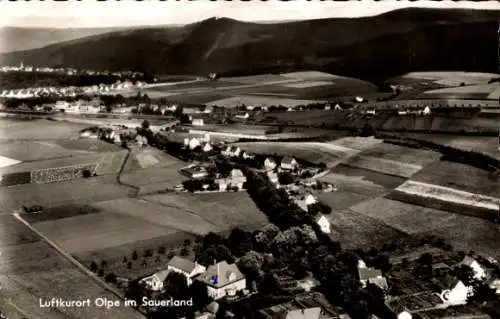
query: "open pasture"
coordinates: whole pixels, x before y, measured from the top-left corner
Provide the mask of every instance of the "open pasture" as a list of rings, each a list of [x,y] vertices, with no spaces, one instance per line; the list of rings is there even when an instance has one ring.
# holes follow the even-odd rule
[[[183,232],[177,232],[149,239],[136,241],[129,243],[111,247],[84,252],[74,254],[77,259],[81,261],[84,265],[88,266],[93,262],[99,263],[105,261],[107,265],[106,269],[111,270],[118,276],[133,279],[140,278],[165,268],[165,264],[170,260],[168,252],[178,252],[187,238],[193,243],[198,238],[192,234]],[[155,256],[149,257],[144,257],[144,253],[148,250]],[[133,260],[132,255],[135,250],[138,254],[138,260]],[[165,247],[165,252],[159,252],[159,247]],[[130,269],[127,264],[131,262]],[[148,264],[143,264],[144,259]],[[124,256],[126,260],[124,263]]]
[[[86,125],[66,122],[55,121],[51,121],[43,119],[37,120],[22,121],[7,119],[0,119],[0,140],[33,140],[44,139],[48,140],[65,139],[78,136],[80,130],[86,127]]]
[[[105,142],[105,141],[94,139],[85,139],[81,139],[61,140],[54,141],[54,144],[58,145],[68,150],[82,151],[99,152],[99,153],[104,152],[114,152],[124,150],[117,145]]]
[[[291,156],[306,161],[317,164],[323,163],[328,166],[332,166],[350,156],[356,155],[359,151],[349,148],[329,143],[313,142],[273,142],[251,142],[235,143],[235,145],[246,151],[252,152],[257,154],[268,155],[276,154],[279,156]]]
[[[158,149],[152,147],[148,147],[130,151],[129,155],[123,169],[124,172],[129,172],[144,169],[157,167],[168,167],[174,165],[185,165],[185,163],[178,159]]]
[[[452,98],[450,99],[456,98],[479,99],[493,99],[497,95],[496,91],[498,91],[498,83],[489,83],[491,84],[473,85],[463,86],[457,87],[447,88],[425,91],[422,95],[434,96],[438,96],[445,99]],[[493,96],[490,98],[490,94]]]
[[[371,149],[383,143],[383,141],[379,139],[372,137],[356,137],[349,136],[332,140],[334,141],[326,142],[328,143],[361,151],[368,149]]]
[[[379,220],[399,230],[408,234],[416,234],[429,231],[445,226],[459,218],[461,216],[452,213],[424,207],[417,206],[379,197],[374,199],[363,202],[353,206],[350,209],[359,213]]]
[[[84,154],[87,152],[72,151],[56,144],[45,141],[10,140],[0,142],[0,155],[23,162],[28,161],[33,161],[64,157],[74,156]]]
[[[472,193],[475,193],[500,198],[500,184],[498,180],[491,179],[489,172],[469,165],[446,161],[435,161],[413,176],[411,180],[414,181],[437,185],[447,187]]]
[[[0,305],[4,314],[10,318],[128,318],[142,318],[132,309],[121,308],[111,309],[96,308],[91,302],[91,307],[58,309],[52,308],[40,308],[39,303],[39,298],[49,299],[53,297],[62,297],[69,300],[102,298],[116,299],[117,297],[106,291],[59,254],[50,246],[41,240],[30,230],[12,215],[0,215],[0,250],[2,254],[0,265],[0,283],[2,294]]]
[[[421,149],[416,149],[392,144],[386,143],[380,143],[360,153],[360,155],[367,157],[390,160],[396,161],[402,163],[424,166],[434,161],[439,160],[442,154],[433,151]]]
[[[51,221],[66,218],[74,217],[82,215],[95,214],[101,211],[91,206],[85,205],[79,205],[69,204],[65,205],[53,207],[49,207],[45,209],[43,214],[24,214],[23,219],[32,224],[34,223],[46,221]]]
[[[63,249],[71,254],[117,246],[143,240],[175,233],[175,229],[154,225],[145,221],[129,216],[121,214],[116,214],[109,212],[99,212],[101,213],[86,214],[70,217],[44,221],[33,223],[34,227],[55,242]]]
[[[332,238],[339,241],[343,247],[350,248],[363,248],[376,247],[388,242],[393,241],[404,240],[410,237],[410,236],[376,219],[358,213],[349,209],[343,210],[333,210],[331,214],[327,216],[332,226]]]
[[[438,84],[449,86],[459,86],[462,82],[466,85],[475,85],[486,84],[492,79],[500,77],[500,74],[488,73],[473,72],[453,71],[445,71],[441,72],[413,72],[403,75],[399,80],[409,79],[425,81],[432,81]]]
[[[7,212],[19,209],[23,205],[31,205],[38,204],[44,207],[51,207],[69,204],[78,204],[124,197],[134,195],[134,189],[116,184],[115,176],[110,176],[95,177],[91,178],[44,184],[31,184],[19,185],[8,187],[0,187],[0,210]]]
[[[316,194],[321,202],[329,206],[334,210],[338,210],[347,209],[352,206],[362,202],[370,199],[371,197],[367,195],[356,193],[348,190],[340,189],[337,192],[323,193]]]
[[[366,189],[366,190],[370,189],[376,193],[374,194],[379,194],[383,190],[389,191],[405,182],[405,178],[393,175],[386,174],[371,170],[368,170],[340,164],[331,169],[331,176],[325,176],[325,179],[331,180],[331,182],[338,185],[335,181],[336,180],[344,184],[347,189],[353,188],[355,191],[359,186],[362,190]],[[361,194],[366,194],[363,190]],[[371,195],[368,191],[367,195]]]
[[[198,233],[204,233],[195,230],[198,225],[195,221],[199,221],[200,226],[207,225],[211,231],[220,232],[226,231],[238,226],[247,229],[255,229],[267,223],[267,217],[258,209],[253,201],[246,192],[214,192],[212,193],[200,193],[196,194],[186,193],[154,195],[141,197],[146,201],[160,206],[168,212],[168,214],[163,213],[178,221],[175,223],[187,224],[188,230],[190,229]],[[166,216],[163,218],[170,218]]]
[[[265,135],[268,133],[277,131],[278,129],[277,127],[262,125],[249,125],[239,124],[217,125],[211,125],[209,124],[199,128],[190,127],[195,130],[201,129],[200,130],[212,132],[231,133],[236,133],[254,135]]]

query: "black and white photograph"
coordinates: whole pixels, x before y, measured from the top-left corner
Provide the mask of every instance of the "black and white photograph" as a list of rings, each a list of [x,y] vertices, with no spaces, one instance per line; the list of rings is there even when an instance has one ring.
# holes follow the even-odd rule
[[[0,319],[500,319],[500,1],[293,1],[130,0],[0,1]]]

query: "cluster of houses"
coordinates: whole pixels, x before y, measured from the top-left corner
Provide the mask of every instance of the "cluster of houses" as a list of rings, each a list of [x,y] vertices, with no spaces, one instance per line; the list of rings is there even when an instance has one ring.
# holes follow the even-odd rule
[[[78,87],[71,86],[69,87],[33,87],[22,89],[3,90],[0,94],[0,97],[7,98],[25,99],[48,96],[71,97],[75,97],[78,95],[97,95],[112,94],[117,92],[135,87],[142,87],[146,84],[139,81],[135,83],[128,81],[120,82],[112,84],[102,84],[90,86]]]
[[[386,296],[386,305],[395,316],[399,319],[436,318],[431,313],[440,313],[444,314],[449,307],[463,306],[462,311],[465,318],[489,318],[478,309],[467,304],[468,299],[473,293],[473,288],[455,276],[451,275],[448,270],[449,266],[442,262],[431,265],[437,273],[442,273],[433,280],[434,284],[437,289],[432,290],[424,288],[397,296]],[[498,294],[500,294],[500,279],[496,276],[490,268],[480,263],[475,257],[467,255],[456,266],[464,265],[472,269],[474,279],[487,284],[491,288]],[[419,285],[414,282],[418,279],[412,278],[413,283],[412,287]]]
[[[211,299],[218,300],[228,296],[235,296],[237,292],[241,292],[248,293],[246,283],[246,278],[238,268],[236,264],[230,264],[226,261],[222,261],[206,267],[200,264],[178,256],[174,256],[167,264],[167,268],[142,279],[138,282],[148,289],[157,292],[164,290],[164,283],[169,273],[174,272],[182,274],[186,277],[186,282],[189,287],[195,280],[201,282],[206,286],[208,295]]]
[[[28,66],[21,62],[20,66],[4,66],[0,67],[0,72],[31,72],[52,73],[56,73],[70,75],[74,75],[78,74],[85,75],[111,75],[119,77],[140,77],[144,75],[144,74],[140,72],[126,71],[113,72],[105,71],[101,71],[87,70],[83,69],[79,70],[72,68],[64,68],[42,67]]]

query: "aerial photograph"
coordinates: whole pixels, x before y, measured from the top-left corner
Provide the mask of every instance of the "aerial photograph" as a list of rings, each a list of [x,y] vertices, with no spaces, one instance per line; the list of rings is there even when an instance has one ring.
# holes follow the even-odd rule
[[[361,1],[351,2],[301,1],[124,1],[0,2],[0,319],[437,319],[441,318],[500,319],[500,1]]]

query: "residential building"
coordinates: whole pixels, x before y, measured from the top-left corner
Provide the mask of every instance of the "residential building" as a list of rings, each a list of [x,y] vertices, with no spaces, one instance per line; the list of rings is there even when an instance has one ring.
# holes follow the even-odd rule
[[[240,112],[242,113],[238,113],[235,117],[239,119],[248,119],[249,117],[249,113],[247,112]]]
[[[203,152],[209,152],[213,150],[213,149],[212,145],[208,142],[204,142],[201,146]]]
[[[429,115],[431,114],[431,110],[429,106],[426,106],[423,111],[423,115]]]
[[[305,199],[303,199],[305,203],[307,206],[317,203],[317,199],[311,194],[307,194],[304,198]]]
[[[203,126],[204,124],[204,120],[201,118],[193,118],[191,122],[192,125],[195,126]]]
[[[377,269],[371,267],[367,267],[363,260],[360,259],[358,262],[358,274],[361,285],[365,287],[370,283],[376,285],[383,290],[387,290],[388,286],[387,281],[383,276],[381,271]]]
[[[272,171],[268,171],[267,174],[267,176],[270,182],[274,184],[279,184],[279,179],[278,174]]]
[[[328,234],[331,232],[331,227],[330,223],[326,217],[323,215],[321,214],[316,217],[316,223],[319,225],[322,232]]]
[[[223,155],[231,157],[236,157],[240,156],[241,152],[241,150],[239,147],[235,146],[228,146],[222,153]]]
[[[281,168],[287,170],[293,170],[297,169],[299,165],[298,162],[292,157],[286,156],[282,159],[281,164]]]
[[[341,106],[338,104],[336,104],[334,108],[335,111],[342,111],[343,110]]]
[[[198,138],[192,137],[194,138],[185,138],[184,140],[184,144],[189,150],[193,150],[199,146],[201,146],[201,143]]]
[[[228,187],[235,187],[239,189],[242,189],[244,184],[246,181],[246,177],[240,169],[232,169],[228,177],[224,178],[220,178],[216,179],[215,183],[219,185],[219,190],[223,191],[227,190]]]
[[[463,260],[460,263],[460,265],[464,265],[469,267],[473,270],[474,274],[474,278],[478,280],[482,280],[486,279],[487,275],[487,270],[481,265],[472,257],[470,256],[465,256]]]
[[[266,171],[270,171],[274,170],[277,166],[277,165],[274,159],[267,157],[264,162],[264,166],[266,170]]]
[[[239,291],[246,289],[246,281],[245,276],[241,273],[236,264],[228,264],[227,261],[223,261],[213,265],[212,265],[202,274],[195,279],[198,280],[206,285],[208,295],[215,300],[223,298],[227,296],[234,296]]]
[[[186,276],[188,285],[192,283],[192,278],[202,273],[206,270],[206,267],[197,263],[198,262],[193,262],[187,259],[175,256],[167,263],[167,269],[171,271],[175,271],[176,272],[181,273]]]
[[[196,165],[191,165],[180,169],[182,170],[179,171],[184,175],[194,179],[204,178],[204,177],[208,176],[208,172],[205,167]]]
[[[444,288],[440,294],[440,297],[444,303],[451,305],[458,305],[466,303],[468,298],[472,292],[472,288],[465,285],[462,281],[457,278],[452,276],[446,275],[440,281]]]
[[[245,159],[251,159],[255,158],[255,154],[245,151],[244,150],[242,157]]]

